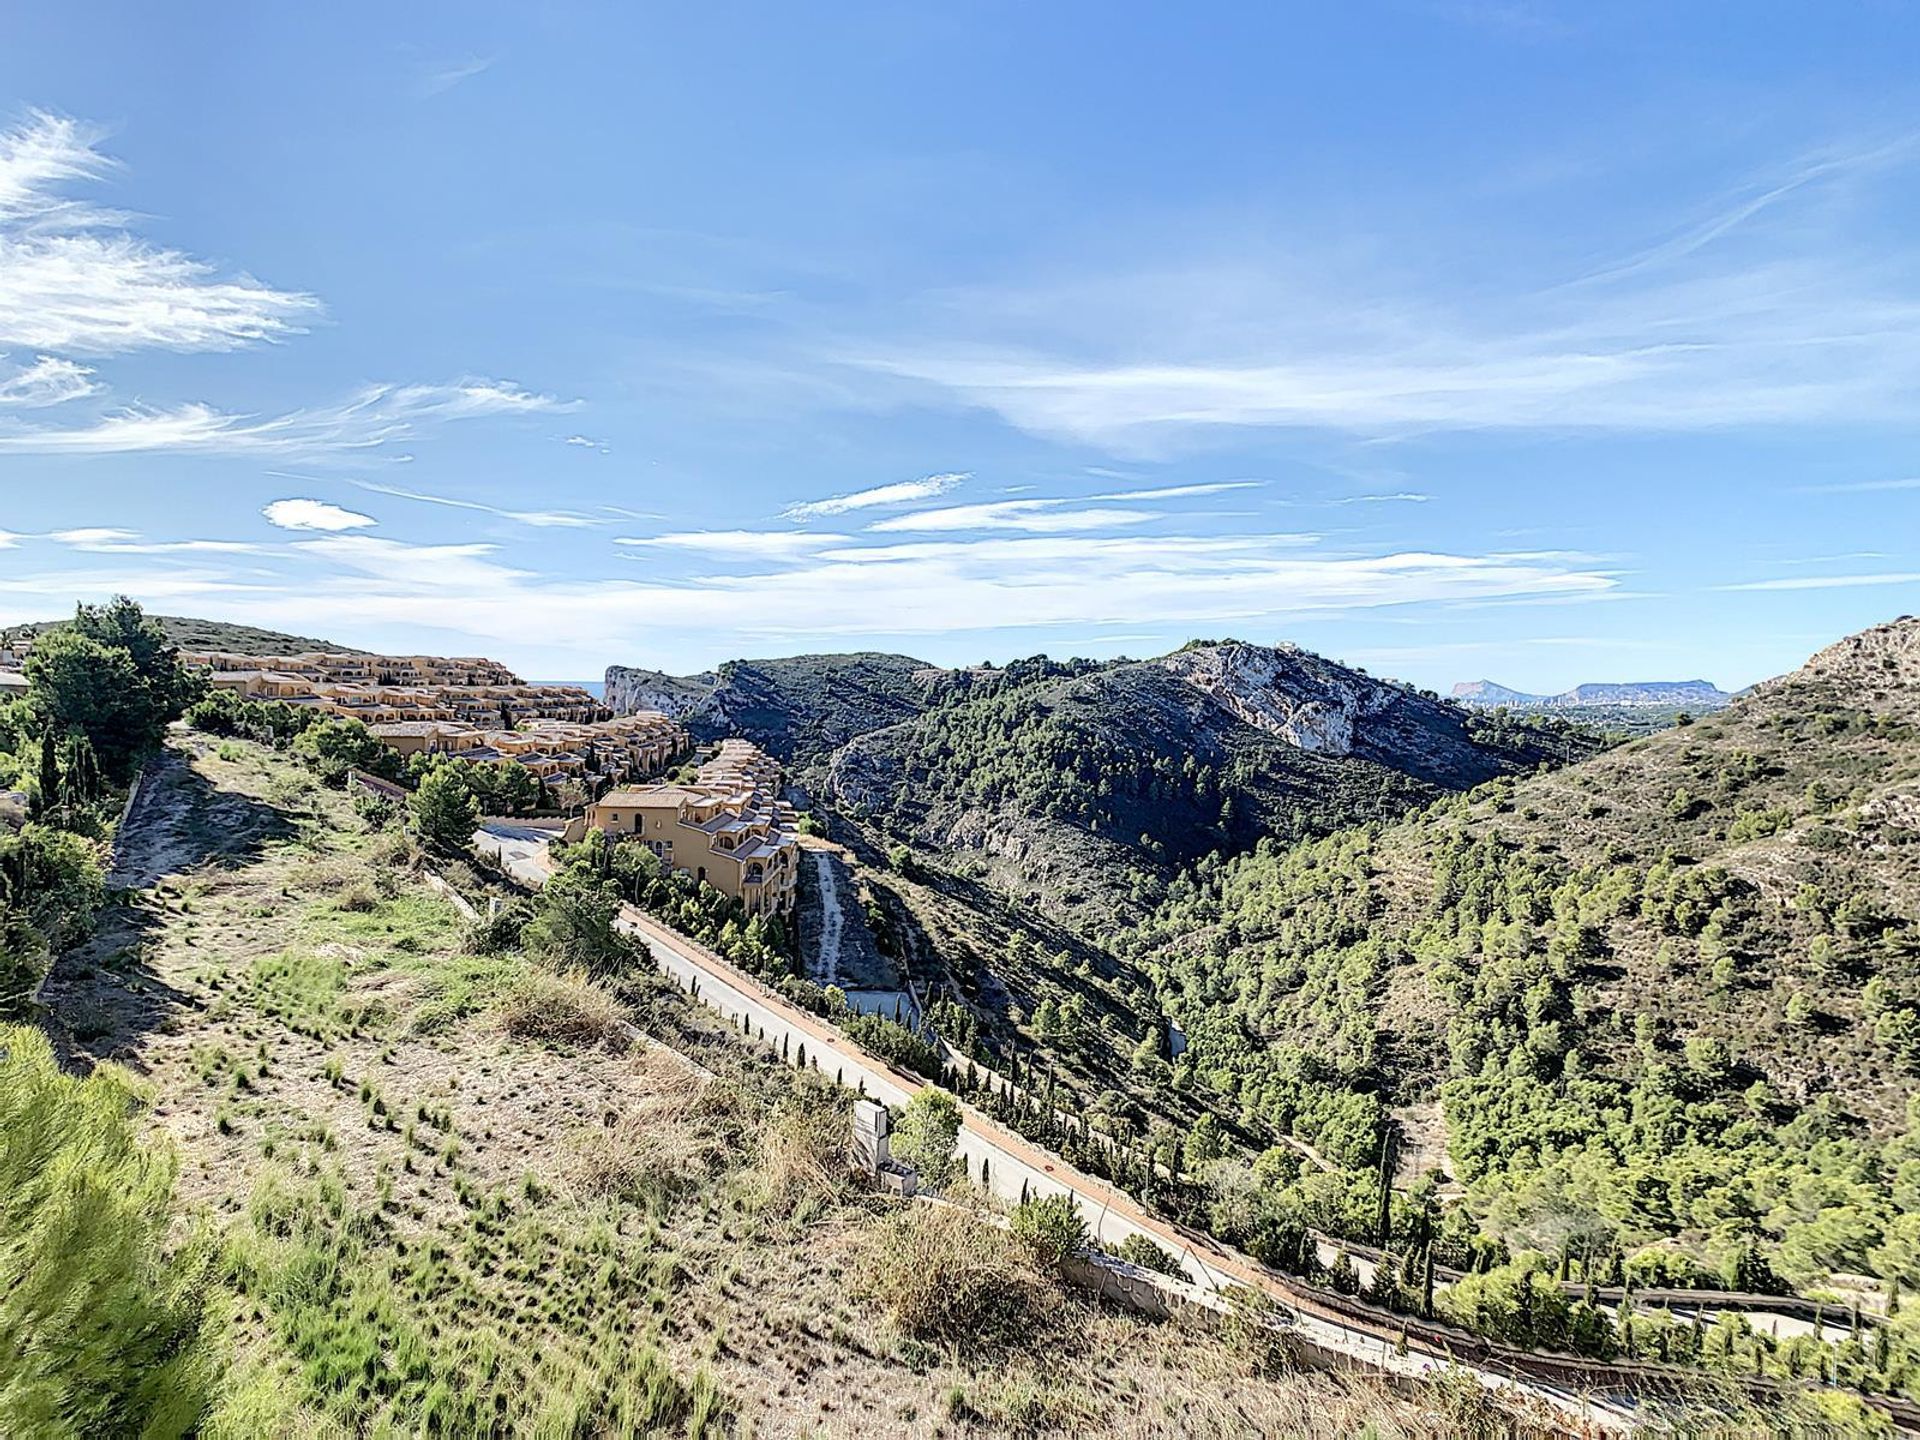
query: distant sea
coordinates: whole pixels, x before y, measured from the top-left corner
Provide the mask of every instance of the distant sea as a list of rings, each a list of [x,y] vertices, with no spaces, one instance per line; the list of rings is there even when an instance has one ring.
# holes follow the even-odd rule
[[[542,679],[528,682],[533,684],[570,686],[585,690],[596,698],[603,698],[604,680],[574,680]]]

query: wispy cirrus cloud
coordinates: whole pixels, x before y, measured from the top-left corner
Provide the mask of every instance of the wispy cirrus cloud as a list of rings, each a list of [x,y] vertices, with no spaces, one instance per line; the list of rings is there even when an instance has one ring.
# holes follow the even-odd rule
[[[897,505],[939,497],[970,478],[966,473],[952,472],[931,475],[915,480],[895,483],[812,501],[792,503],[781,512],[784,518],[798,520],[843,514],[862,509]]]
[[[59,455],[97,455],[160,452],[243,455],[321,456],[331,451],[369,451],[416,434],[422,426],[486,417],[568,409],[572,403],[532,392],[508,381],[469,378],[449,384],[378,385],[366,387],[343,402],[264,418],[227,412],[195,402],[169,408],[123,408],[75,425],[0,425],[0,453]]]
[[[1920,477],[1901,477],[1866,481],[1826,484],[1803,487],[1804,493],[1831,494],[1864,494],[1920,490]]]
[[[610,523],[610,516],[563,510],[524,510],[501,507],[468,499],[419,491],[363,480],[354,480],[353,484],[364,490],[417,502],[487,514],[537,528],[590,528]]]
[[[446,93],[465,81],[483,73],[495,63],[493,57],[470,56],[430,62],[421,67],[415,83],[415,92],[422,99],[433,98]]]
[[[1055,498],[1035,498],[994,501],[915,511],[882,519],[866,527],[872,531],[951,531],[1004,529],[1039,532],[1069,532],[1136,525],[1157,518],[1157,511],[1092,506],[1066,509],[1072,502]]]
[[[43,538],[71,549],[87,553],[131,555],[160,555],[184,553],[217,554],[241,554],[256,553],[264,547],[252,543],[214,539],[193,539],[156,541],[144,539],[137,531],[116,527],[81,527],[51,532]]]
[[[1886,572],[1878,573],[1824,576],[1801,576],[1779,577],[1718,586],[1718,590],[1741,592],[1770,591],[1800,591],[1902,585],[1920,583],[1920,572]]]
[[[822,355],[869,379],[869,395],[881,403],[937,403],[990,412],[1020,431],[1124,454],[1165,455],[1252,429],[1308,429],[1390,437],[1432,430],[1503,429],[1650,431],[1912,419],[1920,386],[1920,287],[1887,260],[1887,244],[1859,219],[1858,192],[1913,163],[1919,148],[1905,136],[1790,161],[1616,262],[1578,270],[1567,278],[1490,274],[1468,293],[1410,237],[1400,264],[1375,267],[1363,293],[1342,293],[1337,236],[1295,235],[1285,251],[926,296],[900,333],[832,344]]]
[[[1098,494],[1086,498],[1096,501],[1139,501],[1197,497],[1226,492],[1263,487],[1265,482],[1254,480],[1191,483]]]
[[[0,405],[22,408],[46,408],[97,394],[100,388],[93,378],[94,370],[60,357],[41,355],[30,365],[7,372],[0,372]]]
[[[12,128],[0,132],[0,344],[17,344],[56,353],[111,355],[152,348],[186,351],[226,350],[295,333],[319,314],[319,304],[311,295],[275,289],[246,276],[220,277],[211,266],[180,251],[152,244],[131,231],[131,217],[72,197],[70,187],[108,175],[115,164],[97,148],[101,133],[66,117],[36,111]]]

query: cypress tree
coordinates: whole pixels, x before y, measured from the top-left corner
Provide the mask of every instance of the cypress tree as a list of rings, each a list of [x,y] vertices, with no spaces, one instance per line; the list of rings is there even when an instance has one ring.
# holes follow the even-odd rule
[[[61,795],[61,775],[53,732],[50,726],[42,731],[39,762],[39,780],[40,804],[44,810],[51,810],[59,804]]]
[[[1383,1249],[1391,1243],[1392,1185],[1395,1168],[1395,1149],[1393,1124],[1389,1121],[1383,1124],[1380,1146],[1379,1173],[1379,1196],[1375,1227],[1376,1244]]]

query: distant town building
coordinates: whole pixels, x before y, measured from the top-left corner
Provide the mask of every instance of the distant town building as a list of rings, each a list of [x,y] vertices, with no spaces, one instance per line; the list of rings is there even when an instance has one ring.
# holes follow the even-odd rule
[[[614,789],[588,808],[579,834],[596,827],[613,839],[645,844],[669,869],[689,875],[741,901],[749,914],[791,915],[795,905],[800,850],[792,809],[780,798],[781,776],[778,763],[747,741],[724,740],[690,784],[662,784]]]
[[[550,787],[574,778],[595,787],[657,774],[692,744],[685,730],[663,714],[647,712],[614,717],[594,696],[576,686],[528,685],[499,662],[477,657],[390,656],[319,652],[282,656],[251,656],[226,651],[183,652],[182,660],[203,670],[210,686],[253,700],[277,701],[363,722],[375,738],[401,755],[445,754],[476,762],[516,763]]]

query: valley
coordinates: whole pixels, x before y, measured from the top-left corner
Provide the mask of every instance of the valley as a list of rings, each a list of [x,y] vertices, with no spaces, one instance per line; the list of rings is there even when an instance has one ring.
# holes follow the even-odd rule
[[[1919,1420],[1920,1342],[1898,1300],[1920,1277],[1910,1252],[1916,865],[1909,793],[1920,780],[1920,627],[1904,620],[1843,641],[1717,712],[1626,742],[1552,718],[1482,715],[1291,648],[1201,643],[1149,662],[1029,662],[955,672],[868,656],[722,667],[694,705],[575,726],[640,728],[668,745],[623,783],[593,759],[554,771],[529,815],[479,819],[494,747],[378,759],[412,732],[353,718],[354,686],[319,689],[317,709],[262,695],[196,703],[159,741],[112,836],[112,900],[52,952],[34,998],[59,1064],[130,1091],[179,1169],[140,1221],[157,1237],[188,1215],[221,1274],[218,1303],[176,1296],[195,1366],[211,1366],[204,1434],[303,1433],[324,1421],[546,1432],[587,1414],[616,1432],[854,1433],[883,1410],[911,1434],[1064,1429],[1262,1431],[1322,1400],[1387,1432],[1431,1433],[1437,1404],[1494,1433],[1665,1425],[1712,1395],[1723,1433],[1746,1433],[1769,1411],[1867,1429]],[[1154,1321],[1085,1297],[1035,1251],[911,1217],[845,1171],[852,1095],[886,1101],[930,1193],[1018,1236],[1059,1196],[1085,1264],[1144,1264],[1129,1285],[1170,1286]],[[985,1245],[1001,1268],[984,1303],[1029,1306],[1019,1346],[905,1303],[884,1276],[898,1257]],[[501,678],[466,661],[421,703],[457,707]],[[1415,1385],[1405,1397],[1321,1374],[1331,1362]],[[39,773],[81,796],[82,751]],[[449,1304],[487,1317],[477,1335],[452,1337]],[[1175,1384],[1143,1361],[1237,1381]],[[942,1105],[957,1117],[948,1140],[918,1138]],[[737,844],[760,873],[712,871]],[[617,1315],[618,1348],[579,1328]],[[677,703],[659,678],[625,696]]]

